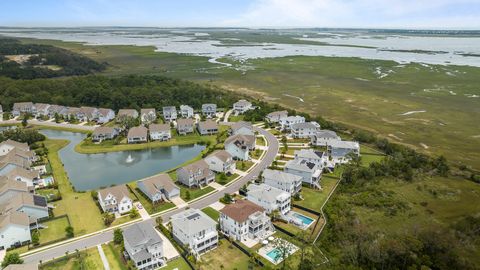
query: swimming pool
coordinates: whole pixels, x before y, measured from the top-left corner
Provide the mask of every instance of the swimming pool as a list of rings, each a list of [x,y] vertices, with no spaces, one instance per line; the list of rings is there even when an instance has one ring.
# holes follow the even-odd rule
[[[273,262],[277,262],[276,261],[281,259],[280,250],[279,250],[276,248],[273,249],[266,254]]]
[[[306,226],[308,226],[314,222],[314,219],[311,218],[295,212],[294,214],[293,212],[293,217],[297,218],[302,221],[302,223]]]

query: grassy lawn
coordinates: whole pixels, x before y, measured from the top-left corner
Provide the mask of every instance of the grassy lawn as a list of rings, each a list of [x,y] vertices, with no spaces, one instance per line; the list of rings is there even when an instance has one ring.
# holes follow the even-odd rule
[[[40,266],[39,265],[39,269],[44,270],[56,270],[60,269],[65,270],[71,270],[94,269],[103,269],[103,264],[99,255],[97,247],[95,247],[79,252],[79,256],[71,253],[68,257],[64,257],[51,262],[48,262]]]
[[[48,158],[53,170],[53,175],[58,185],[58,188],[62,196],[62,200],[54,202],[55,208],[53,212],[55,216],[68,215],[72,226],[75,231],[75,235],[80,235],[100,230],[105,227],[103,223],[101,214],[95,203],[92,199],[90,193],[80,193],[73,191],[58,154],[59,150],[68,144],[68,141],[64,140],[49,140],[51,139],[45,141],[45,146],[49,149]]]
[[[233,116],[235,115],[230,115],[229,119],[227,120],[230,122],[236,122],[243,121],[245,116],[243,115]]]
[[[237,161],[236,163],[236,167],[237,169],[242,171],[246,171],[255,164],[251,161],[247,161],[249,160],[245,161]]]
[[[124,264],[120,250],[121,252],[121,247],[116,245],[112,242],[109,242],[111,243],[101,245],[104,252],[109,263],[110,269],[113,270],[126,270],[129,268]]]
[[[297,201],[291,201],[294,203],[299,205],[316,211],[320,211],[321,206],[325,201],[328,195],[338,181],[339,179],[333,176],[328,175],[324,175],[320,183],[323,189],[322,190],[318,190],[303,186],[301,191],[301,195],[303,198],[303,200]]]
[[[204,188],[200,189],[201,188],[189,188],[179,184],[176,185],[180,187],[180,195],[183,200],[187,201],[187,202],[204,195],[215,190],[213,187],[208,186]],[[187,197],[187,190],[190,194],[190,198],[188,200]]]
[[[253,151],[250,151],[250,156],[254,159],[259,159],[261,155],[262,155],[264,151],[259,149],[257,149]]]
[[[274,128],[271,128],[269,131],[270,133],[276,136],[277,135],[281,135],[282,133],[278,130]]]
[[[225,239],[221,239],[217,248],[201,256],[201,265],[208,267],[205,269],[223,269],[227,270],[240,269],[249,269],[249,257],[243,253],[229,242]]]
[[[262,137],[256,137],[256,145],[261,146],[266,146],[266,142],[264,138]]]
[[[163,270],[175,270],[173,269],[182,270],[189,270],[191,269],[185,260],[181,257],[180,257],[170,261],[169,261],[165,267],[161,268]]]
[[[66,217],[67,216],[63,217],[42,222],[42,224],[48,227],[49,228],[41,229],[39,230],[39,234],[40,244],[44,244],[53,241],[62,239],[66,237],[65,230],[66,227],[69,226],[68,218]]]
[[[225,177],[227,177],[226,180],[219,179],[221,178],[221,176],[220,174],[216,174],[215,177],[215,181],[220,184],[222,185],[226,185],[227,184],[238,177],[240,175],[236,174],[232,174],[228,176]]]
[[[299,148],[297,148],[287,147],[286,151],[285,152],[285,147],[282,146],[279,150],[280,155],[281,154],[290,155],[294,155],[295,150],[299,150]]]
[[[361,157],[362,166],[368,167],[371,163],[376,162],[380,162],[385,156],[377,154],[362,154]]]
[[[141,218],[139,217],[133,218],[133,219],[127,214],[125,215],[124,215],[120,217],[115,219],[110,226],[111,227],[125,223],[136,219]]]
[[[129,184],[129,185],[135,196],[149,214],[151,214],[163,211],[172,208],[176,207],[173,203],[169,202],[163,202],[154,204],[137,188],[136,183],[131,183],[133,184]]]
[[[219,220],[220,214],[218,211],[210,207],[206,207],[201,210],[202,211],[214,220],[217,221]]]

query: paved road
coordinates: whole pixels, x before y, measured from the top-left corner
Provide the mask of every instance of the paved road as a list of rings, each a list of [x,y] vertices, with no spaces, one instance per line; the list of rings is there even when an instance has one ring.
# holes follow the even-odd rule
[[[227,193],[233,193],[237,191],[245,184],[249,181],[256,178],[264,169],[271,165],[278,152],[279,146],[278,140],[269,132],[254,126],[254,130],[265,136],[268,143],[268,149],[260,163],[244,176],[223,190],[212,194],[193,203],[188,205],[191,208],[196,208],[201,209],[217,201]],[[97,245],[113,240],[113,232],[110,230],[68,243],[56,246],[46,250],[42,251],[23,257],[25,263],[38,263],[41,261],[45,262],[65,255],[66,250],[71,253],[75,251],[75,249],[84,249],[97,246]],[[162,219],[166,221],[174,214],[178,213],[184,210],[184,207],[161,215]],[[139,222],[149,222],[153,225],[155,222],[154,218],[149,220],[141,221]]]

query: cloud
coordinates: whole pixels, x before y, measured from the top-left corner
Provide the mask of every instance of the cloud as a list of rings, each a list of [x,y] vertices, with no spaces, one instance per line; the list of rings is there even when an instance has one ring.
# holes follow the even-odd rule
[[[480,27],[480,0],[254,0],[245,12],[235,18],[223,21],[221,25],[228,26],[281,27],[399,27],[420,28],[424,27],[445,28]]]

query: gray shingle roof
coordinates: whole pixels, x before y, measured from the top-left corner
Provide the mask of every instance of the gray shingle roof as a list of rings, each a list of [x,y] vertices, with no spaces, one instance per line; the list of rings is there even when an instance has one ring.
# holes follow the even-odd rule
[[[261,199],[269,202],[270,203],[275,203],[278,197],[281,196],[287,198],[285,197],[290,197],[290,194],[284,191],[274,187],[264,184],[250,184],[247,188],[248,191],[247,194],[255,198],[261,198]]]
[[[265,169],[261,175],[265,178],[278,180],[276,181],[286,183],[291,183],[302,180],[302,178],[303,177],[292,174],[276,170],[266,169]]]
[[[157,231],[154,228],[151,223],[145,222],[140,222],[127,227],[123,230],[124,241],[128,243],[132,248],[137,248],[141,250],[138,253],[130,254],[137,261],[143,260],[151,257],[151,256],[146,249],[150,246],[158,244],[162,244],[163,242]]]

